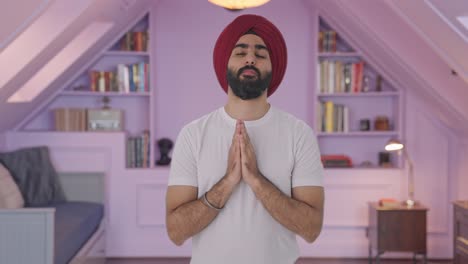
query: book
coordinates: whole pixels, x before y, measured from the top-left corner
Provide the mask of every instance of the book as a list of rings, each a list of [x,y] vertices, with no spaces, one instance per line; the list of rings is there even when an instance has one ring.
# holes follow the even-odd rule
[[[53,108],[54,122],[54,129],[57,131],[87,131],[86,125],[87,115],[85,108]]]
[[[400,206],[402,204],[399,201],[393,198],[382,198],[378,200],[378,201],[379,206],[390,208],[395,208]]]
[[[330,133],[334,131],[333,123],[334,123],[333,119],[334,115],[334,103],[331,101],[326,101],[325,104],[325,132],[326,132]]]

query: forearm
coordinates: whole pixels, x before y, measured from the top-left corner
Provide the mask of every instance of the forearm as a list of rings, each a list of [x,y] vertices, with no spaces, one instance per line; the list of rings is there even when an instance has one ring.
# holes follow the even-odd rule
[[[315,208],[303,202],[299,201],[287,196],[265,177],[261,175],[252,182],[251,186],[257,198],[263,205],[273,218],[285,227],[303,238],[310,243],[314,241],[319,235],[322,225],[322,215],[317,208]]]
[[[201,198],[182,205],[178,207],[168,214],[167,221],[168,233],[172,241],[177,245],[182,245],[184,241],[203,230],[207,226],[209,225],[218,214],[219,211],[209,207],[202,202],[203,197]],[[207,192],[207,200],[214,206],[218,208],[224,207],[232,192],[234,187],[230,180],[225,176]]]

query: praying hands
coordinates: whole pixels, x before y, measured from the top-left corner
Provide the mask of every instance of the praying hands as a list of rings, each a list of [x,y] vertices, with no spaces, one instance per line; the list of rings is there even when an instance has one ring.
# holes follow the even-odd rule
[[[237,184],[242,178],[248,185],[252,186],[254,180],[262,176],[258,170],[256,157],[254,149],[249,137],[243,121],[238,120],[236,124],[235,133],[234,132],[232,143],[229,151],[227,171],[226,173],[232,184]]]
[[[241,162],[241,170],[242,178],[245,182],[251,186],[254,180],[262,176],[258,169],[257,164],[256,155],[243,121],[238,121],[237,126],[239,126],[239,132],[240,130],[239,137],[240,154]]]

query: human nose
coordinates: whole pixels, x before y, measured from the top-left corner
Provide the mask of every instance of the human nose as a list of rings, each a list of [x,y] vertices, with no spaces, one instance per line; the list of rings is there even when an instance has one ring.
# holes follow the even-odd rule
[[[245,64],[248,65],[255,65],[256,63],[256,58],[255,54],[254,54],[250,52],[248,53],[247,54],[245,58],[246,58]]]

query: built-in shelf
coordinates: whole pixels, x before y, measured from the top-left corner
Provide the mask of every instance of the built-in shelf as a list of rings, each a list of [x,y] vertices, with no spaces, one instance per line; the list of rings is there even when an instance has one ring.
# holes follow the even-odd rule
[[[35,134],[35,136],[42,134],[46,135],[53,136],[53,133],[55,133],[72,137],[75,136],[85,135],[94,136],[102,135],[117,134],[125,134],[125,131],[118,130],[114,131],[109,130],[107,131],[93,131],[89,130],[79,131],[66,131],[48,130],[42,129],[44,130],[38,129],[31,129],[26,131],[22,131],[21,133],[28,134]]]
[[[354,47],[338,32],[322,18],[318,16],[318,40],[317,51],[314,55],[316,63],[316,84],[311,89],[315,90],[312,106],[314,110],[315,131],[322,155],[343,155],[350,159],[356,167],[346,168],[327,168],[327,173],[335,175],[343,175],[343,179],[371,175],[374,169],[378,174],[392,174],[396,168],[378,167],[383,162],[380,152],[384,152],[384,146],[391,139],[402,137],[402,95],[401,90],[394,86],[386,76],[372,65],[363,51]],[[399,167],[403,166],[401,157],[391,153],[390,162],[394,167]],[[389,129],[391,130],[375,130],[376,127]],[[377,121],[382,121],[383,126],[377,126]],[[368,163],[373,167],[360,167]],[[365,127],[371,130],[359,130]]]
[[[317,136],[322,137],[368,137],[389,136],[395,136],[399,135],[397,131],[355,131],[353,132],[331,132],[329,133],[325,132],[321,132],[317,133]]]
[[[64,91],[60,94],[62,95],[73,96],[98,96],[96,97],[103,96],[116,96],[129,97],[133,96],[138,97],[138,96],[143,97],[147,97],[151,96],[149,92],[126,92],[128,93],[120,92],[101,92],[81,91]]]
[[[361,55],[360,53],[356,52],[321,52],[317,54],[319,55],[317,56],[322,57],[360,57]]]
[[[157,185],[158,186],[167,186],[170,172],[169,166],[165,166],[163,167],[154,165],[150,168],[126,168],[122,171],[120,176],[129,179],[135,180],[140,185],[153,186]]]
[[[348,170],[354,170],[352,171],[365,170],[367,171],[372,170],[383,170],[387,171],[396,170],[401,170],[401,168],[393,167],[378,167],[374,166],[369,167],[361,166],[356,166],[352,167],[346,167],[342,168],[336,167],[330,168],[332,167],[324,168],[324,169],[328,171],[332,171],[337,170],[335,171]]]
[[[381,92],[368,92],[348,93],[323,93],[317,94],[318,98],[325,97],[384,97],[395,96],[399,96],[399,92],[388,91],[385,91]]]
[[[136,176],[152,175],[152,174],[156,176],[160,173],[169,173],[170,167],[168,166],[162,166],[151,164],[150,163],[151,167],[147,168],[137,167],[139,168],[125,168],[125,171],[130,172],[137,172],[138,174]]]
[[[115,50],[117,51],[108,51],[103,53],[103,55],[108,56],[148,56],[150,55],[149,52],[139,51],[121,51]]]

